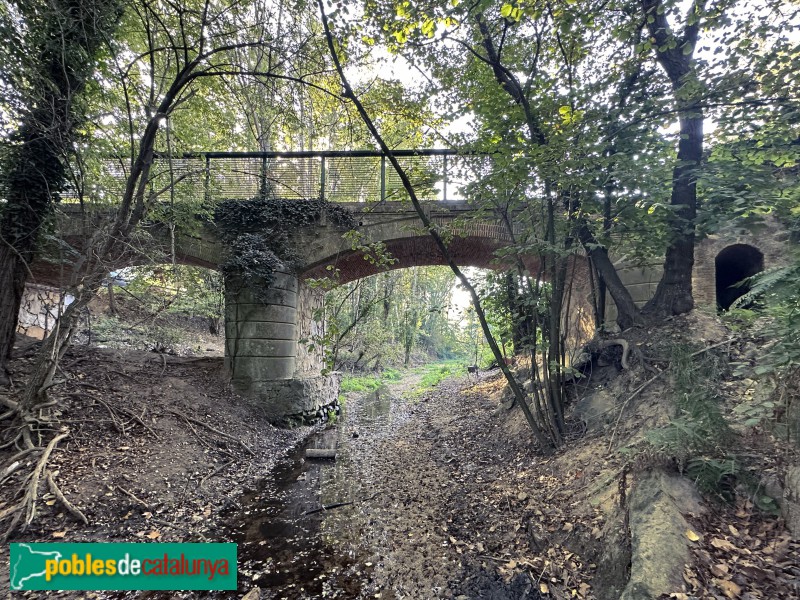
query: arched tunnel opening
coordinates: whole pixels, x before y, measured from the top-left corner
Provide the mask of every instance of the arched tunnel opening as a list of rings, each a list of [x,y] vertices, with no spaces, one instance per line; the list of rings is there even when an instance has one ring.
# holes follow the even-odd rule
[[[743,296],[750,290],[750,286],[746,284],[738,285],[744,280],[762,271],[764,267],[764,258],[762,253],[755,247],[745,244],[736,244],[724,248],[715,258],[717,310],[728,310],[736,300]]]

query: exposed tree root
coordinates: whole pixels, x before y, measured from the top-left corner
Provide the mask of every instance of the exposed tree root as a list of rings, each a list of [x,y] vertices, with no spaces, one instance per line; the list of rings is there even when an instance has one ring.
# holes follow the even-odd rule
[[[68,500],[66,498],[55,482],[53,474],[48,470],[46,470],[46,479],[50,490],[56,498],[76,519],[80,520],[88,526],[89,522],[86,516]]]
[[[114,487],[106,485],[110,492],[111,491],[118,490],[148,510],[151,510],[151,506],[147,503],[139,498],[131,492],[127,490],[123,487],[118,485]]]
[[[209,425],[201,421],[188,416],[179,411],[173,410],[172,413],[190,423],[196,424],[226,439],[231,441],[240,446],[252,456],[255,456],[254,451],[249,448],[244,442]]]
[[[30,454],[42,450],[42,448],[27,448],[17,453],[8,460],[0,471],[0,486],[15,472],[21,463],[21,459]]]
[[[23,501],[26,508],[25,513],[26,513],[24,526],[26,527],[32,522],[35,517],[36,509],[36,501],[38,497],[38,489],[41,478],[46,468],[50,456],[58,443],[69,435],[69,430],[65,429],[59,434],[53,438],[47,446],[34,469]]]
[[[628,361],[631,350],[629,342],[622,338],[615,338],[617,339],[605,340],[599,342],[596,347],[598,352],[608,347],[616,345],[621,346],[623,351],[621,359],[621,365],[624,370],[629,370],[630,367]]]
[[[103,406],[107,411],[111,419],[112,424],[117,432],[121,433],[122,435],[126,435],[126,431],[125,426],[121,419],[119,419],[115,411],[110,407],[108,403],[96,397],[95,400]]]
[[[22,439],[22,435],[19,431],[15,436],[8,441],[2,444],[0,444],[0,450],[2,450],[16,444]]]
[[[8,526],[0,538],[0,542],[5,543],[13,532],[15,531],[20,520],[23,514],[24,505],[22,502],[6,509],[0,512],[0,523],[8,517],[12,517]]]
[[[0,404],[2,404],[8,408],[9,408],[16,411],[18,407],[18,402],[14,401],[9,398],[7,398],[0,396]]]
[[[6,518],[22,508],[23,504],[22,502],[11,506],[4,509],[0,510],[0,521]]]
[[[22,520],[23,529],[32,523],[36,515],[36,504],[39,497],[39,488],[43,478],[48,479],[49,472],[47,466],[51,455],[60,441],[69,436],[70,432],[65,428],[54,437],[50,441],[44,449],[33,443],[31,436],[31,422],[36,422],[35,418],[24,419],[19,431],[5,447],[22,441],[25,447],[14,456],[4,471],[4,479],[8,477],[17,467],[13,465],[22,457],[38,451],[42,453],[32,471],[24,477],[17,494],[22,496],[19,502],[7,508],[0,511],[0,522],[11,519],[0,538],[4,543],[14,531]],[[51,491],[54,487],[59,493],[53,492],[60,501],[63,497],[63,503],[71,513],[80,512],[65,499],[53,480]]]
[[[216,476],[236,461],[232,459],[215,470],[202,478],[199,483],[199,487],[203,488],[206,481],[212,477]]]
[[[131,419],[135,421],[153,437],[154,439],[159,440],[160,438],[158,434],[150,427],[143,421],[144,412],[142,413],[142,417],[140,417],[131,411],[123,407],[119,407],[117,409],[131,417]]]

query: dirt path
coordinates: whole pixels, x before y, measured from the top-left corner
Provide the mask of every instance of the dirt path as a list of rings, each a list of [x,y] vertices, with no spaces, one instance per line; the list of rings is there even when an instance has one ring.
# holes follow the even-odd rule
[[[325,527],[332,531],[354,529],[357,523],[360,530],[342,548],[358,539],[373,569],[364,595],[388,598],[537,598],[538,586],[528,576],[504,569],[521,541],[519,508],[527,503],[527,495],[514,489],[517,467],[526,458],[518,454],[506,455],[505,435],[495,429],[494,408],[483,396],[466,397],[461,389],[469,383],[465,378],[445,381],[418,401],[402,400],[394,389],[387,392],[394,395],[391,411],[377,427],[362,426],[363,416],[342,425],[341,438],[352,437],[351,429],[362,428],[350,447],[350,468],[357,485],[352,496],[371,499],[332,515]],[[369,398],[349,407],[351,414],[369,412]]]
[[[238,541],[240,549],[240,594],[257,586],[263,598],[364,598],[523,597],[532,580],[502,566],[519,537],[518,490],[507,485],[529,453],[521,443],[514,454],[503,442],[490,404],[481,393],[468,399],[461,393],[468,380],[444,381],[432,392],[413,394],[422,375],[414,374],[371,396],[350,394],[346,417],[334,428],[314,435],[305,443],[326,446],[338,443],[340,451],[335,463],[310,463],[302,459],[303,448],[285,453],[313,430],[275,430],[226,390],[219,377],[220,360],[164,358],[150,353],[84,349],[67,355],[64,368],[69,382],[61,389],[60,419],[71,426],[71,436],[53,456],[63,491],[90,517],[88,527],[74,521],[55,503],[42,504],[35,524],[9,541]],[[0,550],[0,594],[8,590],[6,548]],[[0,507],[7,505],[20,482],[10,481],[0,491]],[[13,364],[22,379],[31,359],[23,357]],[[350,502],[333,510],[304,515],[323,506]],[[137,596],[103,592],[89,594],[96,598]],[[190,598],[193,593],[151,595],[151,597]],[[255,456],[246,455],[234,437],[253,449]],[[82,594],[63,592],[57,596],[71,599]],[[221,438],[209,426],[233,437]]]

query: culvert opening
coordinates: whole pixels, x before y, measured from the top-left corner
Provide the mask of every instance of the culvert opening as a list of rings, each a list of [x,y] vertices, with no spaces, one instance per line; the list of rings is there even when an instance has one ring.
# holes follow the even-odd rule
[[[762,271],[764,267],[764,261],[763,254],[755,247],[744,244],[737,244],[726,247],[716,257],[715,261],[717,306],[719,310],[728,310],[735,301],[749,291],[750,287],[746,284],[739,286],[735,285]]]

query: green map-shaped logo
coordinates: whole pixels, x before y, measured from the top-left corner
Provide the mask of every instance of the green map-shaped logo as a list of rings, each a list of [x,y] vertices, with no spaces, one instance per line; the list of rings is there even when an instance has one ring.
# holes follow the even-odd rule
[[[44,578],[46,573],[46,568],[45,564],[47,560],[59,560],[62,556],[60,552],[54,551],[40,551],[34,550],[29,544],[21,543],[12,545],[11,551],[10,574],[10,588],[15,591],[30,586],[30,580],[38,578]]]

